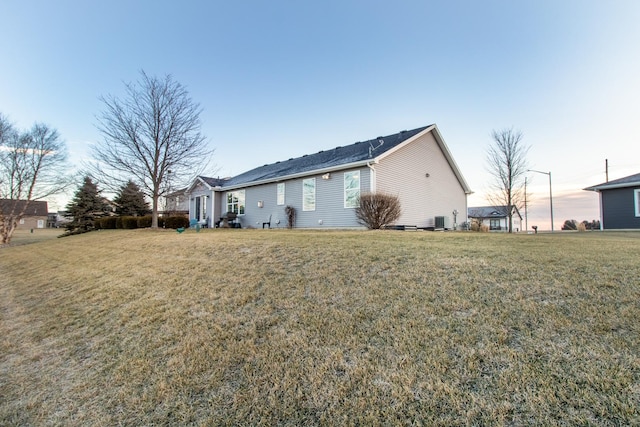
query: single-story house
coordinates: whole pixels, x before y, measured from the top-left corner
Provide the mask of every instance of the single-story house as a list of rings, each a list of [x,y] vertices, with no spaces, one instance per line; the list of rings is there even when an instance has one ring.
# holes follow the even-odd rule
[[[358,228],[363,226],[357,220],[355,213],[360,194],[366,192],[382,192],[397,196],[400,200],[402,213],[396,225],[424,228],[436,227],[436,216],[446,224],[453,225],[451,218],[454,211],[467,212],[467,196],[471,191],[438,130],[436,124],[327,150],[262,166],[236,176],[224,179],[198,176],[188,188],[190,217],[212,228],[228,211],[237,214],[235,221],[243,227],[286,227],[288,223],[285,207],[289,206],[295,209],[295,228]]]
[[[48,205],[46,201],[24,200],[0,199],[0,214],[6,217],[21,217],[18,221],[16,229],[28,229],[45,228],[47,224],[48,214]]]
[[[496,231],[509,232],[509,217],[508,219],[509,210],[508,206],[503,205],[501,206],[492,206],[472,207],[468,208],[468,218],[476,221],[481,225],[487,225],[490,231]],[[511,206],[513,232],[517,232],[522,230],[522,218],[517,207]]]
[[[600,197],[600,221],[602,229],[640,229],[640,173],[585,188],[584,190],[598,192]]]

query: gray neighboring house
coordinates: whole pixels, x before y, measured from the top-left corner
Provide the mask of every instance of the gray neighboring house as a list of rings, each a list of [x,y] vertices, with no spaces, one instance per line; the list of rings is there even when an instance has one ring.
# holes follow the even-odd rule
[[[436,125],[423,127],[327,150],[262,166],[230,178],[197,177],[187,190],[189,197],[189,216],[212,228],[226,212],[236,213],[239,224],[243,227],[261,227],[268,221],[271,227],[287,227],[285,207],[292,206],[296,211],[295,228],[360,228],[355,212],[360,194],[366,192],[382,192],[399,196],[402,212],[397,224],[425,228],[436,228],[436,217],[451,225],[452,211],[467,212],[467,196],[471,191],[450,153]]]
[[[599,192],[600,204],[600,221],[602,229],[640,229],[640,173],[585,188],[584,190]]]
[[[496,231],[509,232],[508,214],[508,208],[505,204],[501,206],[492,206],[472,207],[468,208],[468,217],[477,221],[482,225],[486,225],[489,227],[489,231]],[[522,217],[516,207],[512,205],[512,221],[513,231],[517,232],[522,230]]]
[[[164,211],[162,211],[162,215],[167,216],[180,216],[182,215],[187,216],[189,212],[189,194],[187,194],[187,188],[183,188],[172,192],[164,196]]]

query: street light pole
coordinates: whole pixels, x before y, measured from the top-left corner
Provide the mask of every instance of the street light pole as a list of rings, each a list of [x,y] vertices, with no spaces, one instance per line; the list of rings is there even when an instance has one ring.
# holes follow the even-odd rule
[[[551,227],[551,231],[553,234],[554,230],[553,207],[552,194],[552,187],[551,172],[545,172],[534,170],[529,170],[527,171],[548,175],[549,177],[549,183],[550,203]]]

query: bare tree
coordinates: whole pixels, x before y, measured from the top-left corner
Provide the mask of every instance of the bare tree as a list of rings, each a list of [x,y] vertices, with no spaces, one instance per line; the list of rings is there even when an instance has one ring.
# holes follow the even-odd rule
[[[505,206],[505,213],[508,217],[508,224],[509,232],[513,232],[513,208],[522,209],[525,198],[525,183],[524,179],[528,168],[527,154],[530,148],[522,143],[523,134],[510,128],[492,132],[493,145],[489,148],[487,159],[487,168],[493,177],[492,192],[487,198],[496,206]]]
[[[196,175],[206,167],[212,152],[206,145],[206,138],[200,133],[200,106],[190,98],[185,87],[168,75],[161,79],[149,76],[142,71],[140,80],[134,84],[126,84],[126,98],[120,99],[110,96],[101,98],[105,108],[98,118],[98,128],[104,139],[92,147],[95,162],[91,168],[95,175],[102,178],[113,189],[126,184],[131,179],[152,199],[152,228],[158,228],[159,199],[167,191],[169,175],[172,181],[186,181]]]
[[[0,198],[2,202],[0,206],[0,234],[2,238],[2,244],[9,244],[19,220],[23,218],[29,207],[31,201],[40,200],[64,190],[69,186],[71,182],[67,173],[65,145],[56,130],[44,124],[36,123],[29,131],[21,132],[15,129],[11,123],[0,113]]]

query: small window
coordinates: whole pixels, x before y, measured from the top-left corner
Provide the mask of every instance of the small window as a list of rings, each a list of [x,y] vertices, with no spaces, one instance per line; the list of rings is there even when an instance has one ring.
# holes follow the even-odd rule
[[[227,192],[227,212],[232,212],[241,215],[245,214],[245,190],[238,190],[240,191]]]
[[[19,220],[19,224],[22,225],[26,224],[25,223],[25,222],[24,218],[23,218]]]
[[[303,179],[303,211],[314,211],[316,202],[316,178]]]
[[[277,186],[277,205],[284,205],[285,203],[285,183],[278,183]]]
[[[634,192],[634,197],[635,215],[636,217],[640,217],[640,189],[635,189]]]
[[[353,171],[349,172],[344,172],[344,208],[354,208],[358,207],[360,192],[360,171]]]

